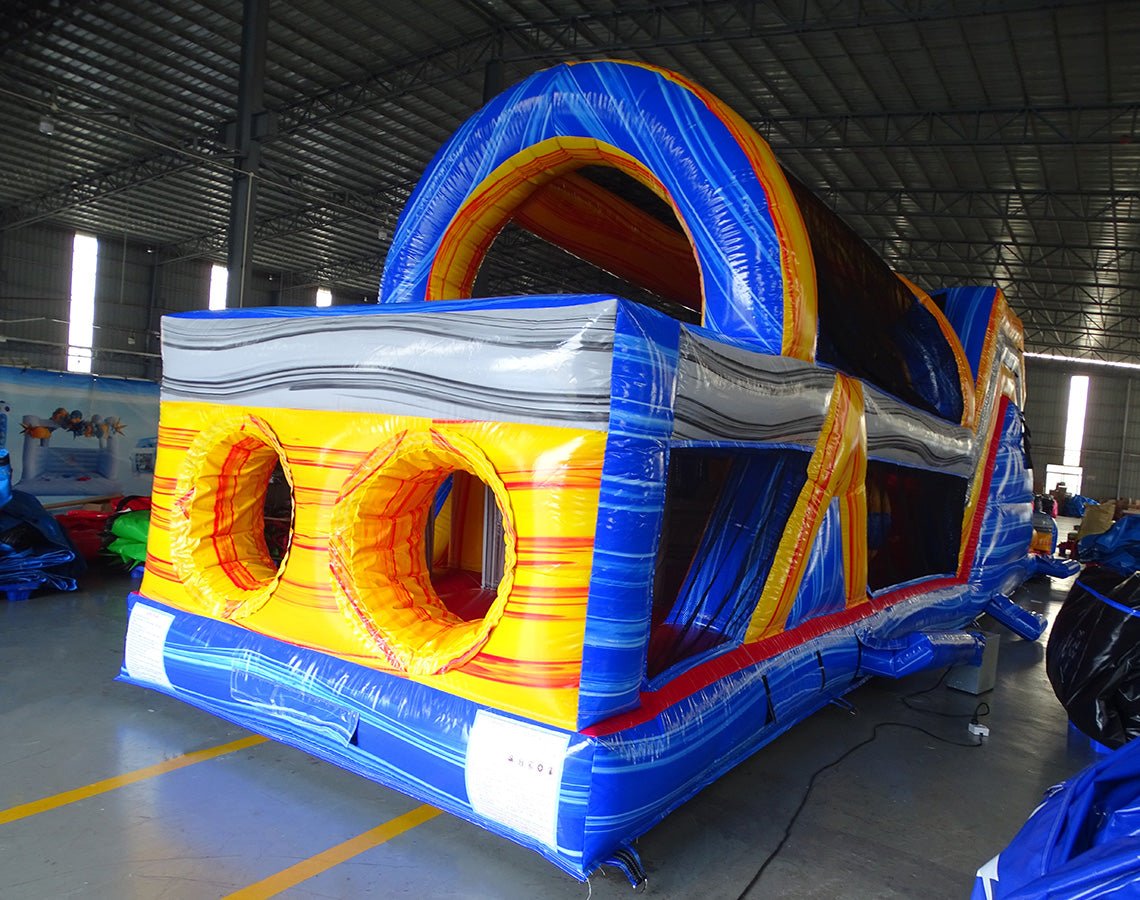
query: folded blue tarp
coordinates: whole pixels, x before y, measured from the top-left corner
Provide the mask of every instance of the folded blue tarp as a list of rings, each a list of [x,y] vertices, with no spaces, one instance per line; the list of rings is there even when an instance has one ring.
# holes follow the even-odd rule
[[[1081,495],[1071,495],[1066,498],[1062,509],[1061,514],[1065,516],[1080,518],[1084,516],[1087,507],[1091,505],[1099,505],[1099,501],[1092,498]]]
[[[75,576],[83,572],[84,564],[64,531],[33,495],[11,489],[11,468],[7,450],[0,449],[0,592],[5,592],[9,599],[24,598],[29,592],[46,584],[59,590],[76,590]]]
[[[1094,562],[1111,567],[1125,574],[1140,571],[1140,515],[1126,515],[1114,523],[1110,529],[1102,534],[1088,535],[1080,540],[1078,546],[1078,556],[1082,562]]]
[[[1132,741],[1048,792],[1044,801],[1005,849],[978,870],[971,900],[1039,900],[1045,898],[1140,897],[1140,741]]]

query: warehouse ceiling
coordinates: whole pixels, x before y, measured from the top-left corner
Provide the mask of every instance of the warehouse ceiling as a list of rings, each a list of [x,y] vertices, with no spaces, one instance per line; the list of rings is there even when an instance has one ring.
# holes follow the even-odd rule
[[[897,270],[926,288],[997,283],[1025,322],[1027,349],[1075,357],[1140,362],[1140,4],[1001,0],[799,0],[632,3],[550,0],[270,0],[254,260],[289,285],[334,285],[350,295],[374,296],[396,216],[439,145],[484,101],[484,95],[558,62],[606,57],[644,61],[680,71],[716,93],[754,125],[789,171],[812,189]],[[151,244],[161,262],[191,257],[225,261],[234,153],[225,130],[235,118],[242,26],[241,2],[178,0],[6,0],[0,26],[0,231],[47,221]],[[480,277],[481,293],[604,290],[606,277],[523,232],[511,231]]]

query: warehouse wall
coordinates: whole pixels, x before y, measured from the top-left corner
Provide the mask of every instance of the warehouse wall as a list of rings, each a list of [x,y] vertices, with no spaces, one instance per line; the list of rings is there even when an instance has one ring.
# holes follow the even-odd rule
[[[155,379],[160,375],[158,332],[162,314],[207,308],[211,263],[203,260],[162,261],[152,247],[120,236],[99,236],[93,374]],[[44,225],[32,225],[0,234],[0,364],[51,370],[66,370],[73,230]],[[312,306],[315,301],[315,287],[283,287],[280,274],[256,271],[249,289],[248,306]],[[349,302],[334,291],[333,303]]]
[[[151,301],[154,274],[153,253],[143,246],[119,239],[100,238],[99,243],[95,297],[96,304],[93,373],[129,377],[154,377],[154,359],[139,354],[154,352],[147,334],[154,326],[149,323],[148,313]]]
[[[0,364],[41,368],[62,368],[64,356],[59,346],[66,343],[72,233],[43,226],[31,226],[0,234],[0,333],[5,339],[0,346]]]
[[[1140,371],[1030,358],[1026,360],[1027,386],[1026,420],[1031,433],[1036,490],[1042,490],[1046,464],[1062,464],[1070,378],[1076,374],[1089,375],[1090,381],[1081,463],[1084,468],[1082,493],[1103,500],[1119,496],[1140,498]]]
[[[1028,397],[1025,414],[1031,435],[1038,490],[1043,487],[1046,464],[1062,462],[1070,375],[1089,374],[1091,378],[1082,462],[1085,468],[1083,492],[1100,500],[1117,496],[1140,497],[1140,382],[1139,372],[1029,358],[1026,365]],[[162,261],[147,245],[117,236],[100,236],[96,293],[95,374],[156,379],[160,374],[158,332],[162,314],[207,308],[211,264],[203,260]],[[32,225],[0,234],[0,364],[59,370],[65,369],[73,231],[47,225]],[[313,306],[315,295],[314,287],[283,287],[279,274],[255,271],[247,305]],[[334,290],[334,304],[359,302],[357,292],[344,295]],[[1127,405],[1129,379],[1134,382]]]

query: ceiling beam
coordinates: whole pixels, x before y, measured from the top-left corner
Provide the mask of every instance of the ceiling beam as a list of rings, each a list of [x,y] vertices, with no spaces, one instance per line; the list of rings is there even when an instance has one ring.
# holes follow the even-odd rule
[[[86,7],[94,5],[95,0],[6,0],[3,13],[0,17],[0,54],[49,31],[62,21],[72,17]]]
[[[1011,298],[1021,298],[1026,308],[1049,308],[1057,310],[1114,313],[1118,311],[1123,316],[1136,316],[1136,292],[1129,286],[1104,282],[1092,270],[1088,280],[1045,278],[993,278],[991,273],[963,264],[960,259],[944,260],[923,257],[903,261],[906,265],[895,265],[898,270],[927,283],[937,279],[947,283],[999,283]],[[358,284],[363,277],[372,289],[384,263],[385,253],[378,251],[356,258],[334,261],[324,266],[296,271],[287,276],[292,284],[305,285],[346,282]],[[519,260],[519,265],[540,268],[543,260],[532,248],[519,247],[528,257]],[[921,267],[942,265],[947,272],[919,274]],[[932,290],[940,285],[930,283]],[[538,244],[542,251],[548,248]]]
[[[1003,239],[993,240],[960,240],[944,238],[931,239],[903,236],[872,238],[866,242],[881,257],[889,261],[896,259],[912,259],[944,262],[948,260],[982,266],[1014,266],[1055,268],[1093,271],[1101,268],[1127,274],[1140,274],[1140,247],[1103,246],[1060,242],[1021,242]]]
[[[787,16],[773,5],[735,0],[705,0],[696,3],[683,1],[647,4],[636,8],[615,5],[612,11],[596,13],[592,12],[531,23],[516,23],[503,29],[504,37],[523,45],[517,52],[505,51],[507,61],[544,60],[558,55],[606,52],[618,52],[707,43],[735,42],[781,36],[940,21],[949,21],[1003,16],[1011,13],[1081,6],[1081,0],[1048,0],[1036,4],[1027,0],[975,0],[971,3],[897,4],[872,11],[868,4],[834,0],[829,4],[799,4],[798,15]]]
[[[1133,145],[1136,118],[1140,117],[1140,103],[1126,103],[1004,107],[927,111],[907,110],[850,114],[767,117],[751,123],[776,151],[804,153],[840,150],[907,148],[1050,146],[1117,146],[1140,155],[1140,148]]]
[[[54,217],[61,213],[187,170],[194,169],[201,165],[199,154],[215,152],[210,143],[200,143],[197,138],[185,143],[185,149],[178,152],[160,151],[111,166],[44,192],[0,212],[0,231],[6,231]]]
[[[405,186],[364,192],[335,192],[322,195],[319,201],[258,219],[254,229],[254,245],[277,238],[333,226],[363,218],[377,222],[382,230],[390,231],[410,191]],[[216,258],[226,255],[226,229],[218,229],[159,247],[160,258],[164,264],[190,258]]]
[[[378,252],[351,259],[334,261],[322,266],[283,274],[284,283],[290,287],[304,287],[318,285],[347,285],[359,287],[369,283],[374,293],[378,290],[380,274],[387,254]]]
[[[1140,361],[1140,336],[1133,327],[1130,332],[1127,325],[1137,319],[1125,311],[1105,316],[1072,315],[1067,312],[1059,313],[1033,306],[1027,307],[1015,304],[1023,321],[1027,349],[1050,350],[1063,346],[1080,357],[1119,361]],[[285,285],[294,288],[322,285],[333,285],[367,292],[369,297],[374,297],[384,260],[382,254],[370,254],[356,259],[339,261],[322,267],[286,274]],[[582,289],[599,289],[592,283]],[[519,266],[515,265],[512,274],[517,274]]]
[[[498,25],[429,53],[418,53],[361,80],[302,97],[275,110],[275,126],[263,139],[263,145],[310,127],[338,119],[358,109],[391,103],[408,93],[482,71],[487,61],[533,62],[675,45],[730,41],[866,27],[1000,15],[1018,11],[1079,6],[1082,0],[1055,0],[1043,3],[1030,0],[976,0],[971,5],[933,6],[916,12],[898,8],[870,13],[860,4],[835,3],[834,8],[809,16],[805,5],[798,18],[782,18],[765,5],[725,0],[680,0],[540,21]],[[221,123],[177,138],[162,154],[135,158],[116,167],[113,180],[105,170],[53,188],[0,213],[0,225],[11,227],[50,217],[75,205],[76,196],[93,203],[107,190],[118,191],[134,186],[123,177],[146,161],[155,172],[165,167],[170,172],[224,158],[230,151],[218,140],[227,123]],[[816,140],[826,136],[834,143],[858,121],[862,132],[890,134],[925,129],[969,130],[971,126],[958,121],[956,110],[938,114],[907,112],[884,114],[877,125],[857,116],[796,117],[787,126]],[[1016,130],[1019,119],[1062,113],[1062,107],[1050,110],[1018,110],[975,111],[978,138],[999,128]]]
[[[932,217],[945,216],[976,218],[1017,215],[1024,218],[1079,221],[1120,219],[1134,222],[1140,220],[1140,190],[1117,190],[1059,191],[1032,189],[971,188],[967,189],[917,188],[888,188],[845,185],[827,187],[817,191],[837,212],[870,216],[875,215],[905,216],[919,214]]]
[[[1062,210],[1074,221],[1094,221],[1099,224],[1135,221],[1140,204],[1140,193],[1135,190],[1087,193],[1028,190],[1004,190],[874,189],[849,187],[823,189],[822,194],[840,214],[858,215],[996,218],[1011,220],[1047,218],[1056,222]],[[389,197],[408,193],[405,181],[393,179],[364,193],[340,192],[328,195],[327,208],[318,200],[257,223],[258,230],[274,237],[337,224],[362,216],[375,217],[390,213],[382,203]],[[218,231],[181,241],[168,248],[171,258],[184,258],[199,255],[214,255],[224,248],[224,231]],[[789,117],[770,120],[780,126],[790,122],[802,129],[808,121],[823,123],[832,121],[831,117]],[[984,115],[1015,115],[1012,111],[992,111]],[[1140,116],[1140,104],[1133,104],[1134,112]],[[975,110],[975,123],[984,116]],[[1095,130],[1085,115],[1086,128]],[[892,147],[904,146],[897,141],[889,141]],[[879,118],[888,119],[894,114],[887,113]],[[1029,117],[1033,112],[1022,110],[1022,114]],[[917,146],[928,146],[924,139]]]

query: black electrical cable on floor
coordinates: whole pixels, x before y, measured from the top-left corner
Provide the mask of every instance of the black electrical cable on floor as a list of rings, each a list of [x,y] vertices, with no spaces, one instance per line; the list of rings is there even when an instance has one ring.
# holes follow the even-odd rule
[[[949,665],[942,673],[938,679],[934,684],[927,688],[909,693],[904,695],[900,698],[904,705],[912,708],[908,702],[912,698],[925,695],[931,693],[943,684],[950,673],[955,667]]]
[[[990,713],[990,706],[984,701],[978,702],[972,712],[950,712],[932,709],[914,704],[910,702],[913,698],[929,694],[941,686],[954,667],[946,668],[935,684],[930,687],[904,695],[899,698],[902,703],[907,709],[922,714],[951,719],[960,718],[969,718],[972,724],[978,724],[980,719]]]
[[[804,809],[820,776],[841,764],[858,750],[876,740],[882,727],[895,727],[916,731],[948,745],[972,749],[982,746],[983,742],[980,738],[975,742],[964,742],[944,737],[919,726],[903,722],[887,721],[875,724],[870,736],[850,747],[836,759],[818,769],[811,775],[804,793],[796,809],[789,820],[780,841],[764,860],[737,900],[743,900],[757,883],[781,851],[788,840],[796,822]]]

